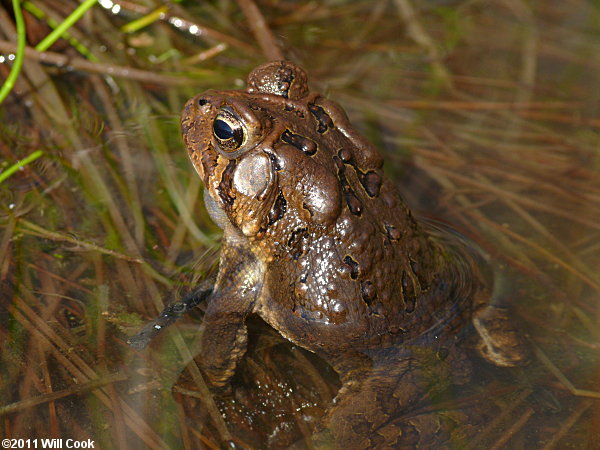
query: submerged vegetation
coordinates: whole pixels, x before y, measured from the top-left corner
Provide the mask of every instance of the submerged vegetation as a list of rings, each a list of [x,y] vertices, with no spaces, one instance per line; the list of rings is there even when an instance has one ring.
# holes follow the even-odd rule
[[[525,332],[535,353],[530,366],[509,373],[482,365],[479,380],[445,407],[449,410],[484,401],[494,405],[495,417],[474,432],[470,448],[591,448],[600,438],[599,330],[600,204],[599,98],[600,10],[591,0],[531,2],[524,0],[468,1],[354,0],[303,2],[266,0],[210,1],[17,0],[0,2],[0,304],[0,436],[10,438],[55,438],[92,439],[101,447],[220,448],[228,441],[250,448],[308,438],[339,386],[334,372],[319,359],[291,345],[257,319],[251,323],[250,349],[236,376],[231,393],[210,394],[193,360],[201,311],[164,334],[146,351],[133,350],[125,342],[143,323],[216,269],[220,233],[202,206],[202,184],[189,163],[180,138],[179,113],[186,99],[208,88],[241,88],[251,67],[282,54],[306,67],[316,88],[342,103],[362,132],[386,154],[386,171],[397,180],[409,205],[424,214],[449,221],[505,266],[514,319]]]

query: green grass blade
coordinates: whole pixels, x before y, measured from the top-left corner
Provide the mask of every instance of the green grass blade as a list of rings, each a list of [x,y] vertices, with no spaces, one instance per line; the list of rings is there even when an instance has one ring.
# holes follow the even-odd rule
[[[25,27],[21,8],[19,0],[13,0],[13,7],[15,15],[15,19],[18,39],[17,42],[17,51],[14,63],[8,76],[4,83],[0,89],[0,105],[11,91],[21,70],[24,58],[25,44],[26,40]]]
[[[58,27],[60,24],[50,17],[47,16],[45,12],[29,1],[23,2],[23,9],[34,15],[37,18],[46,22],[50,28],[54,29]],[[75,49],[89,60],[95,62],[99,62],[98,58],[94,56],[87,47],[68,32],[64,31],[62,38],[67,40]]]
[[[168,10],[167,6],[163,6],[150,13],[142,17],[123,26],[121,30],[126,33],[132,33],[138,31],[143,28],[161,19],[161,18]]]
[[[46,50],[55,42],[72,26],[93,6],[97,3],[97,0],[86,0],[78,7],[58,26],[39,43],[36,45],[35,49],[41,52]]]
[[[19,161],[0,173],[0,184],[21,168],[41,157],[44,152],[40,150],[37,150],[25,158]]]

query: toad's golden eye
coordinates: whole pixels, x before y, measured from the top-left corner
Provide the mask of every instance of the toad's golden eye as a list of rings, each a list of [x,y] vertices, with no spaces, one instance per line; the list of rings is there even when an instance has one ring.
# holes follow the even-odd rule
[[[226,153],[230,152],[234,152],[240,148],[246,143],[247,137],[247,132],[242,122],[232,112],[223,109],[216,117],[213,123],[213,134],[218,143],[219,149]]]

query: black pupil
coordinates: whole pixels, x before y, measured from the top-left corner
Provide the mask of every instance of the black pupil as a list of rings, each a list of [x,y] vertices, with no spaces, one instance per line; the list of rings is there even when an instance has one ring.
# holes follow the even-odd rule
[[[231,139],[234,135],[234,131],[230,125],[226,122],[222,120],[218,119],[214,121],[213,128],[215,134],[218,138],[222,140],[226,140]]]

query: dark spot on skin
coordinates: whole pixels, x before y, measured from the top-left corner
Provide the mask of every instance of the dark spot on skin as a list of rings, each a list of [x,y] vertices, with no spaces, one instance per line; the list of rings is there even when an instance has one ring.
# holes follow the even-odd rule
[[[280,191],[278,196],[271,210],[268,215],[269,222],[268,223],[268,227],[283,217],[287,208],[287,203],[281,191]]]
[[[290,97],[289,96],[289,93],[290,83],[283,82],[279,82],[278,85],[278,89],[283,97],[286,98]]]
[[[370,197],[374,197],[378,195],[381,187],[382,181],[380,176],[376,172],[370,171],[364,174],[360,174],[359,177],[361,183],[367,193]]]
[[[338,170],[343,172],[344,170],[344,165],[340,158],[334,155],[332,159],[333,159],[335,165]]]
[[[314,214],[313,212],[310,208],[309,205],[304,202],[302,204],[302,208],[308,212],[311,218],[312,216],[313,218]]]
[[[287,242],[287,246],[290,248],[290,252],[293,260],[297,261],[303,252],[303,240],[307,233],[307,227],[303,227],[297,229],[293,231],[290,237]]]
[[[295,147],[302,151],[306,154],[310,156],[314,155],[317,150],[317,144],[312,140],[303,136],[293,133],[288,130],[285,130],[282,135],[281,138],[282,141]]]
[[[359,199],[358,199],[354,193],[350,190],[349,192],[345,192],[346,201],[349,209],[353,215],[360,215],[362,212],[362,206]]]
[[[413,296],[411,296],[404,299],[405,303],[405,310],[407,313],[411,313],[415,310],[416,302],[416,298]]]
[[[405,301],[406,302],[408,298],[414,297],[414,288],[412,279],[409,276],[406,271],[403,271],[402,274],[401,278],[402,290],[403,297]]]
[[[375,297],[376,295],[375,287],[371,281],[363,281],[361,284],[361,296],[365,303],[370,304]]]
[[[411,260],[410,263],[411,268],[412,272],[416,275],[420,285],[420,289],[424,290],[427,289],[428,280],[427,279],[423,270],[421,270],[421,266],[420,265],[417,261]]]
[[[278,157],[274,154],[270,152],[266,152],[272,164],[273,169],[276,171],[281,171],[283,168],[281,162]]]
[[[300,275],[299,281],[302,283],[306,283],[308,274],[306,273],[304,273]]]
[[[290,104],[286,104],[284,108],[284,110],[288,112],[292,112],[299,118],[304,119],[304,113],[300,110],[297,109],[294,105]]]
[[[233,175],[236,165],[236,159],[231,159],[228,164],[222,175],[221,180],[217,189],[220,198],[224,205],[230,206],[234,204],[235,197],[233,194],[232,186],[233,180]]]
[[[209,102],[206,99],[202,98],[198,100],[198,105],[202,107],[203,106],[204,106]]]
[[[292,234],[288,240],[287,245],[291,248],[295,243],[299,241],[307,231],[307,227],[303,227],[297,229],[292,232]]]
[[[292,83],[294,79],[293,75],[291,71],[286,71],[278,83],[278,88],[281,93],[281,94],[284,98],[288,98],[289,96],[289,90]]]
[[[352,153],[347,148],[343,148],[338,151],[338,155],[341,160],[345,163],[350,163],[352,160]]]
[[[359,266],[357,262],[350,256],[345,256],[344,261],[344,263],[350,267],[350,277],[353,279],[357,279],[357,278],[359,274]]]
[[[351,213],[355,215],[361,215],[362,211],[362,205],[360,201],[350,186],[346,179],[343,165],[338,171],[338,176],[345,199],[348,207]]]
[[[316,119],[318,123],[317,131],[322,134],[326,132],[329,129],[333,128],[334,126],[333,122],[331,118],[325,111],[322,107],[312,104],[308,105],[308,107],[310,112]]]
[[[396,228],[392,225],[386,224],[384,224],[388,238],[393,241],[398,241],[401,237],[401,232]]]

